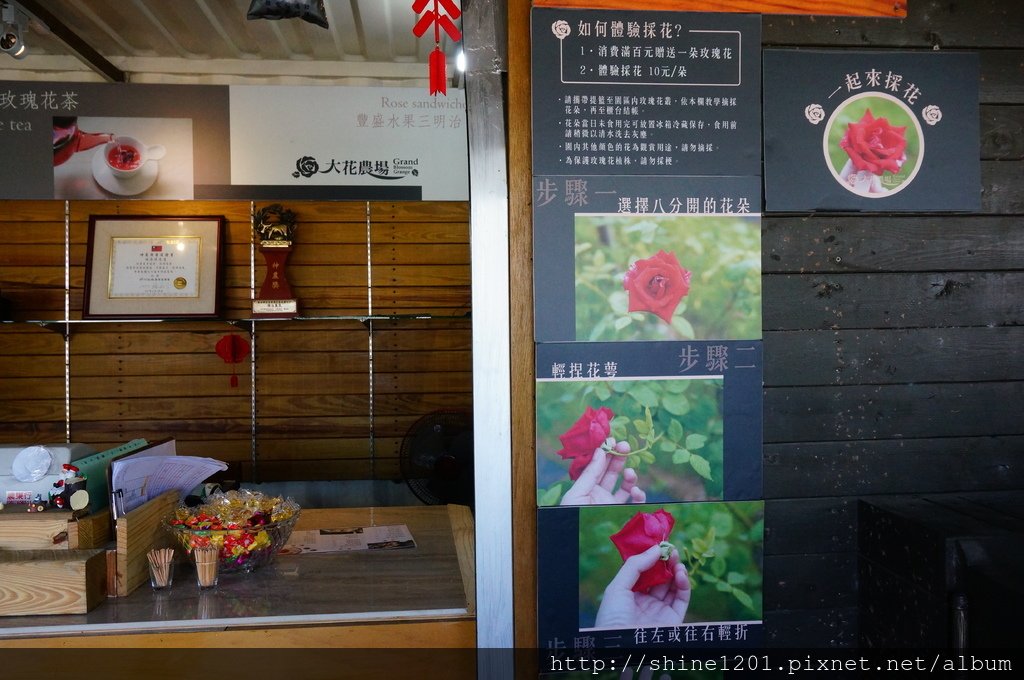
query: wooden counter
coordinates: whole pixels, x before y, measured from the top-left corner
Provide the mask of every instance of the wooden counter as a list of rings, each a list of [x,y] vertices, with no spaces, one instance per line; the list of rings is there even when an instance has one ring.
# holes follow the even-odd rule
[[[49,647],[363,647],[475,647],[475,565],[473,520],[468,507],[452,506],[302,510],[295,530],[399,524],[406,524],[418,545],[410,549],[277,556],[274,562],[250,574],[222,574],[217,589],[201,593],[196,586],[193,566],[179,564],[172,589],[160,593],[143,586],[125,598],[109,599],[85,615],[0,617],[0,648]]]

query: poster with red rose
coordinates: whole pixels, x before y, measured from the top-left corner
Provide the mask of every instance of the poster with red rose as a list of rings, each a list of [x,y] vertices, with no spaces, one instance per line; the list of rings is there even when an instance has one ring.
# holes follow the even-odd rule
[[[978,211],[981,197],[978,99],[978,55],[969,53],[812,51],[780,50],[764,52],[765,203],[767,211],[839,210],[881,212]],[[799,85],[794,85],[794,73],[800,73]]]
[[[760,339],[762,323],[760,189],[758,178],[658,177],[535,177],[534,215],[535,329],[537,341],[623,341]]]
[[[536,399],[537,506],[613,505],[665,502],[756,499],[761,497],[762,385],[762,349],[760,340],[721,342],[543,343],[536,346]]]
[[[538,581],[540,644],[550,650],[561,640],[570,648],[737,648],[756,647],[762,643],[764,501],[746,501],[539,509],[538,514],[538,561],[543,578]]]

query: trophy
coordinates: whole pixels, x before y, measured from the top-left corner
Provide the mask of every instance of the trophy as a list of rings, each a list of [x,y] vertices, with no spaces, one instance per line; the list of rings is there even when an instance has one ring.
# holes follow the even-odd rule
[[[298,305],[285,275],[285,264],[290,252],[295,228],[295,213],[279,204],[272,204],[255,212],[254,229],[260,240],[259,249],[263,255],[267,266],[266,276],[257,297],[253,300],[252,307],[253,316],[259,318],[292,318],[298,315]]]

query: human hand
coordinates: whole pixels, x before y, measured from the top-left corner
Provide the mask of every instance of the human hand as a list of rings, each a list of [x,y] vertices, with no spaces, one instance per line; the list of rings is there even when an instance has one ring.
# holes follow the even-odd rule
[[[669,565],[674,578],[667,583],[654,586],[646,593],[632,591],[642,572],[653,567],[661,557],[661,546],[656,544],[642,553],[629,557],[606,588],[596,618],[595,627],[610,629],[632,629],[645,627],[678,626],[684,619],[690,599],[691,585],[685,565],[680,562],[678,550],[673,549],[669,558]]]
[[[566,492],[561,500],[559,505],[594,505],[628,503],[645,503],[647,494],[637,485],[638,477],[634,469],[625,467],[625,457],[611,455],[602,447],[597,447],[591,460],[583,470],[570,489]],[[621,485],[616,489],[620,474],[622,478]]]

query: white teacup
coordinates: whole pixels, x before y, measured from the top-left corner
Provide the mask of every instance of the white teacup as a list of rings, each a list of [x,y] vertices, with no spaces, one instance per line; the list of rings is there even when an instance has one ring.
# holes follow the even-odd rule
[[[166,153],[165,147],[161,145],[148,146],[136,138],[128,136],[118,136],[105,145],[103,150],[105,163],[113,176],[120,179],[127,179],[134,176],[140,172],[147,162],[160,160]]]

